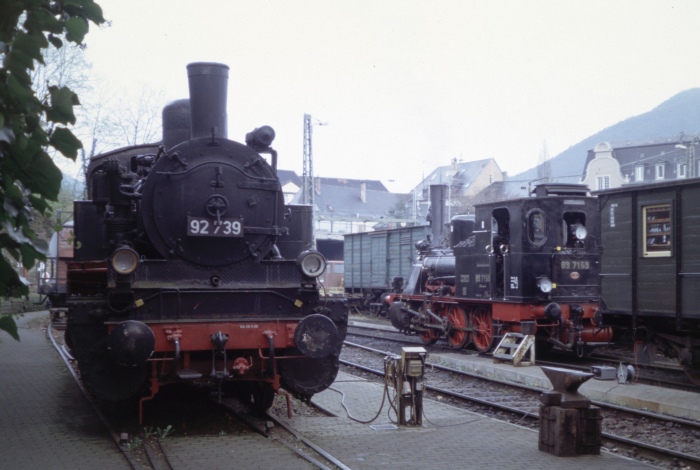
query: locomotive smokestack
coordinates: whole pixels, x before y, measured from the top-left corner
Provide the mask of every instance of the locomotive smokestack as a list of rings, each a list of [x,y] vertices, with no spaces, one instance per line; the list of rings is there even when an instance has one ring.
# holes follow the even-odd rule
[[[227,138],[227,115],[226,111],[229,68],[226,64],[199,62],[187,65],[189,84],[192,134],[192,138],[211,137],[213,127],[217,137]]]
[[[434,247],[441,247],[445,246],[445,236],[444,232],[446,223],[445,206],[447,187],[446,185],[430,185],[430,193],[431,207],[430,205],[432,241],[431,245]]]

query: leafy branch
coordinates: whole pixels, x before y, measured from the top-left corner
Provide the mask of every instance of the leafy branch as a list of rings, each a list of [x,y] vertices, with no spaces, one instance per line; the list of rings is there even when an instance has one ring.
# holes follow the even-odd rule
[[[47,245],[30,227],[32,209],[43,215],[49,210],[49,201],[57,201],[62,175],[48,153],[52,148],[74,161],[82,145],[69,128],[76,120],[73,107],[80,104],[77,95],[66,86],[48,85],[48,92],[39,98],[32,87],[32,72],[37,64],[44,64],[42,51],[48,48],[62,48],[65,42],[81,45],[91,22],[98,26],[105,22],[101,8],[93,0],[0,0],[0,58],[2,62],[0,69],[0,252],[0,298],[28,296],[28,284],[14,269],[13,264],[18,263],[30,269],[38,259],[44,261]],[[1,318],[0,328],[16,337],[16,327],[11,319]]]

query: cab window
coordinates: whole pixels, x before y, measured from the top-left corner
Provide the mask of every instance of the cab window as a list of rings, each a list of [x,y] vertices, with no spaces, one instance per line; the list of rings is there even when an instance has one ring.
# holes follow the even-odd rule
[[[535,245],[540,246],[546,241],[546,226],[547,220],[546,215],[542,210],[537,209],[532,211],[528,215],[528,238],[530,242]]]
[[[563,216],[562,229],[562,242],[563,246],[572,248],[577,247],[582,247],[587,234],[586,223],[586,214],[582,212],[565,212]]]
[[[497,252],[502,245],[507,245],[510,243],[509,222],[509,213],[507,209],[503,208],[493,210],[492,214],[491,235],[491,244]]]

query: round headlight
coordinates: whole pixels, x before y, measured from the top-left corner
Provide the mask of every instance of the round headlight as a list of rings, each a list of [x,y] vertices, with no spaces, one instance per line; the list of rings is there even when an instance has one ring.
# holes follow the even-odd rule
[[[582,225],[578,225],[575,230],[575,237],[579,240],[584,240],[587,236],[587,229],[583,226]]]
[[[305,251],[299,255],[297,262],[303,274],[309,277],[318,277],[325,271],[327,262],[324,256],[320,253],[316,251]]]
[[[112,268],[118,273],[124,275],[130,274],[137,268],[139,257],[137,252],[128,247],[121,247],[114,251],[111,260]]]
[[[550,293],[552,289],[552,281],[545,277],[538,279],[537,284],[539,289],[544,293]]]

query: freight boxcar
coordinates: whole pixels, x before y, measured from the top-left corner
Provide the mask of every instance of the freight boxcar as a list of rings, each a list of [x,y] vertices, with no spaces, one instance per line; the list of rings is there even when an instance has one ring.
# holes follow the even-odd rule
[[[418,253],[415,244],[423,240],[431,231],[430,226],[414,226],[380,231],[349,234],[344,236],[344,280],[345,292],[349,297],[362,298],[370,302],[378,302],[381,294],[392,290],[392,282],[395,277],[406,277]]]

